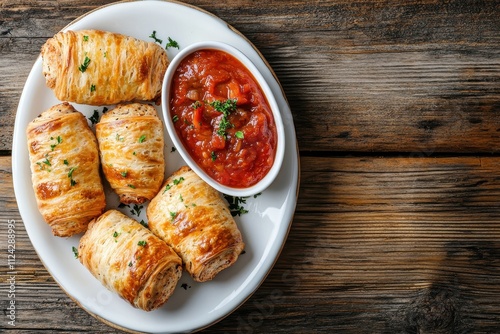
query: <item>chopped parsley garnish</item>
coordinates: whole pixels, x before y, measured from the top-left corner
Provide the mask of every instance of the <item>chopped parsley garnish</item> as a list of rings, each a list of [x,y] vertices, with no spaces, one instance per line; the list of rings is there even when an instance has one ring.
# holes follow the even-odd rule
[[[116,231],[113,233],[113,238],[115,238],[115,242],[117,242],[116,238],[121,234],[122,233],[120,233]]]
[[[176,218],[177,214],[177,212],[170,212],[171,220],[174,220]]]
[[[106,52],[105,50],[103,55],[105,59],[107,56],[107,51]]]
[[[236,110],[236,105],[237,99],[229,99],[223,102],[216,100],[208,104],[212,107],[217,111],[223,114],[218,127],[217,134],[225,138],[226,136],[226,131],[234,125],[228,121],[230,120],[228,118],[231,112]]]
[[[73,178],[73,172],[78,168],[76,167],[71,167],[68,173],[68,178],[70,178],[70,185],[73,186],[77,184],[77,183]]]
[[[57,138],[50,137],[52,138],[49,139],[54,140],[55,138],[56,142],[55,144],[52,144],[50,145],[51,147],[52,152],[56,146],[61,143],[62,143],[62,139],[61,136],[57,136]]]
[[[133,264],[131,260],[128,264],[128,267],[132,267]]]
[[[225,117],[224,115],[219,123],[219,127],[217,131],[217,134],[220,136],[225,138],[226,136],[226,132],[230,127],[231,129],[232,125],[228,120],[226,116]]]
[[[147,245],[147,242],[142,240],[138,242],[138,245],[144,247]]]
[[[92,116],[88,118],[91,122],[93,124],[97,124],[99,121],[99,114],[98,110],[94,110]]]
[[[85,35],[83,37],[83,41],[87,42],[89,40],[89,36]]]
[[[80,68],[78,68],[81,73],[82,71],[82,73],[86,71],[91,61],[86,55],[84,61],[79,67]]]
[[[169,184],[168,183],[165,187],[165,189],[162,194],[163,194],[167,191],[171,189],[171,185]]]
[[[64,165],[69,165],[69,164],[68,160],[64,159],[63,162]]]
[[[174,123],[178,121],[179,119],[180,118],[176,115],[175,114],[172,118],[172,120]]]
[[[146,135],[141,135],[141,136],[138,141],[139,143],[143,143],[146,139]]]
[[[226,199],[229,204],[229,206],[230,212],[233,217],[236,216],[240,216],[249,212],[249,211],[244,208],[242,204],[246,204],[246,201],[248,197],[242,197],[232,196],[225,194],[224,193],[224,198]]]
[[[179,194],[179,199],[182,203],[184,200],[182,196],[182,194]]]
[[[151,35],[149,37],[155,40],[155,42],[160,43],[158,44],[162,44],[163,42],[163,40],[158,38],[157,39],[156,32],[157,31],[153,31]]]
[[[131,211],[130,211],[132,215],[136,215],[138,216],[140,215],[143,208],[143,206],[142,205],[134,204],[134,205]]]
[[[48,158],[47,156],[45,159],[45,160],[42,161],[42,163],[48,166],[51,166],[51,163],[49,159]]]
[[[235,137],[239,139],[243,139],[244,137],[244,133],[242,131],[239,131],[235,132]]]
[[[73,246],[72,249],[72,251],[76,260],[78,257],[78,250],[77,248]]]
[[[214,161],[217,159],[217,155],[216,152],[212,151],[211,154],[211,160]]]
[[[181,182],[185,180],[183,179],[185,178],[181,177],[178,179],[174,179],[173,182],[174,185],[177,185]]]
[[[177,41],[174,40],[169,37],[168,38],[168,42],[165,47],[166,48],[172,47],[175,48],[179,49],[179,45]]]
[[[91,84],[90,88],[90,92],[94,92],[96,90],[96,86],[93,84]]]
[[[128,173],[128,171],[126,170],[120,173],[122,177],[127,177]]]
[[[127,186],[133,189],[137,188],[134,186],[135,185],[129,184]]]

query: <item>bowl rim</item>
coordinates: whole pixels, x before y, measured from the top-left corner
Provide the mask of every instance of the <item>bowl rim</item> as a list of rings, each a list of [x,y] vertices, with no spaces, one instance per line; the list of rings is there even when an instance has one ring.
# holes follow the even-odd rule
[[[170,62],[166,71],[162,84],[162,110],[165,126],[170,137],[177,150],[183,159],[194,172],[207,183],[220,192],[227,195],[241,197],[246,197],[258,194],[270,186],[278,175],[284,159],[285,147],[285,137],[284,126],[280,110],[275,97],[267,82],[260,72],[250,59],[234,46],[220,41],[204,41],[191,44],[181,50]],[[249,187],[243,188],[229,187],[218,182],[205,172],[192,158],[185,148],[175,129],[170,112],[170,91],[172,79],[178,67],[182,60],[194,52],[207,49],[213,49],[225,52],[231,55],[241,62],[249,71],[257,82],[264,94],[271,109],[275,123],[277,135],[277,142],[274,161],[272,167],[268,172],[260,181]]]

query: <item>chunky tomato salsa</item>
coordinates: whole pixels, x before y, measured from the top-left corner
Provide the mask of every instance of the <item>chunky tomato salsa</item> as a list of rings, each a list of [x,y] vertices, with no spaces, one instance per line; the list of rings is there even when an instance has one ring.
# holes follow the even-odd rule
[[[209,175],[223,185],[239,188],[251,186],[258,182],[266,175],[273,165],[277,143],[277,134],[275,122],[268,102],[259,85],[247,68],[233,56],[223,51],[208,49],[194,52],[183,60],[176,70],[171,87],[170,112],[178,135],[194,160]]]

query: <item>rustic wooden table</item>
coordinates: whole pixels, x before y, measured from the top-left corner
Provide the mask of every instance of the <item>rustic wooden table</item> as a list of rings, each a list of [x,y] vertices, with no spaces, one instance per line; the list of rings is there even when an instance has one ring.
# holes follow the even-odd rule
[[[301,164],[300,192],[292,227],[282,254],[264,283],[242,307],[204,332],[253,333],[500,333],[500,3],[496,1],[453,0],[371,1],[248,0],[228,1],[186,0],[191,4],[213,13],[240,31],[259,49],[275,71],[288,98],[296,128]],[[42,265],[24,229],[14,195],[12,183],[11,146],[17,106],[23,85],[44,41],[79,16],[108,2],[101,0],[77,1],[55,1],[1,0],[0,5],[0,271],[1,329],[22,332],[120,333],[86,313],[64,294]],[[9,325],[7,316],[9,280],[7,261],[8,221],[16,220],[16,328]],[[277,290],[283,298],[271,298]]]

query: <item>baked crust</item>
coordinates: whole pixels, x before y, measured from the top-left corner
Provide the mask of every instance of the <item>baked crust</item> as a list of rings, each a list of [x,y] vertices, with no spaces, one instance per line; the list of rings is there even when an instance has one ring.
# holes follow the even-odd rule
[[[85,231],[89,222],[102,213],[106,205],[105,196],[99,173],[99,157],[96,139],[84,116],[67,103],[63,103],[54,106],[44,112],[29,124],[26,130],[30,163],[32,183],[37,202],[38,208],[44,219],[51,226],[53,235],[64,237],[71,236]]]
[[[181,168],[169,177],[158,194],[150,203],[147,210],[148,225],[152,232],[168,243],[182,258],[185,268],[196,281],[201,282],[211,280],[221,271],[234,264],[244,247],[241,234],[229,210],[227,204],[216,190],[211,187],[189,168],[185,166]]]
[[[62,31],[48,39],[41,49],[43,75],[45,76],[47,86],[52,89],[59,100],[92,105],[105,105],[114,104],[126,101],[158,101],[160,97],[162,82],[169,61],[165,50],[156,43],[144,41],[120,34],[98,30]]]
[[[134,103],[130,104],[122,104],[104,114],[96,126],[96,135],[98,140],[103,172],[110,185],[119,196],[121,202],[127,204],[135,203],[139,204],[151,199],[156,195],[163,182],[165,165],[164,158],[164,141],[163,126],[154,107],[146,104]]]
[[[116,210],[109,210],[91,222],[87,231],[80,240],[78,255],[80,261],[105,287],[114,292],[133,306],[146,311],[150,311],[158,308],[166,302],[172,294],[182,274],[182,263],[180,258],[166,243],[154,235],[149,230],[133,219]]]

